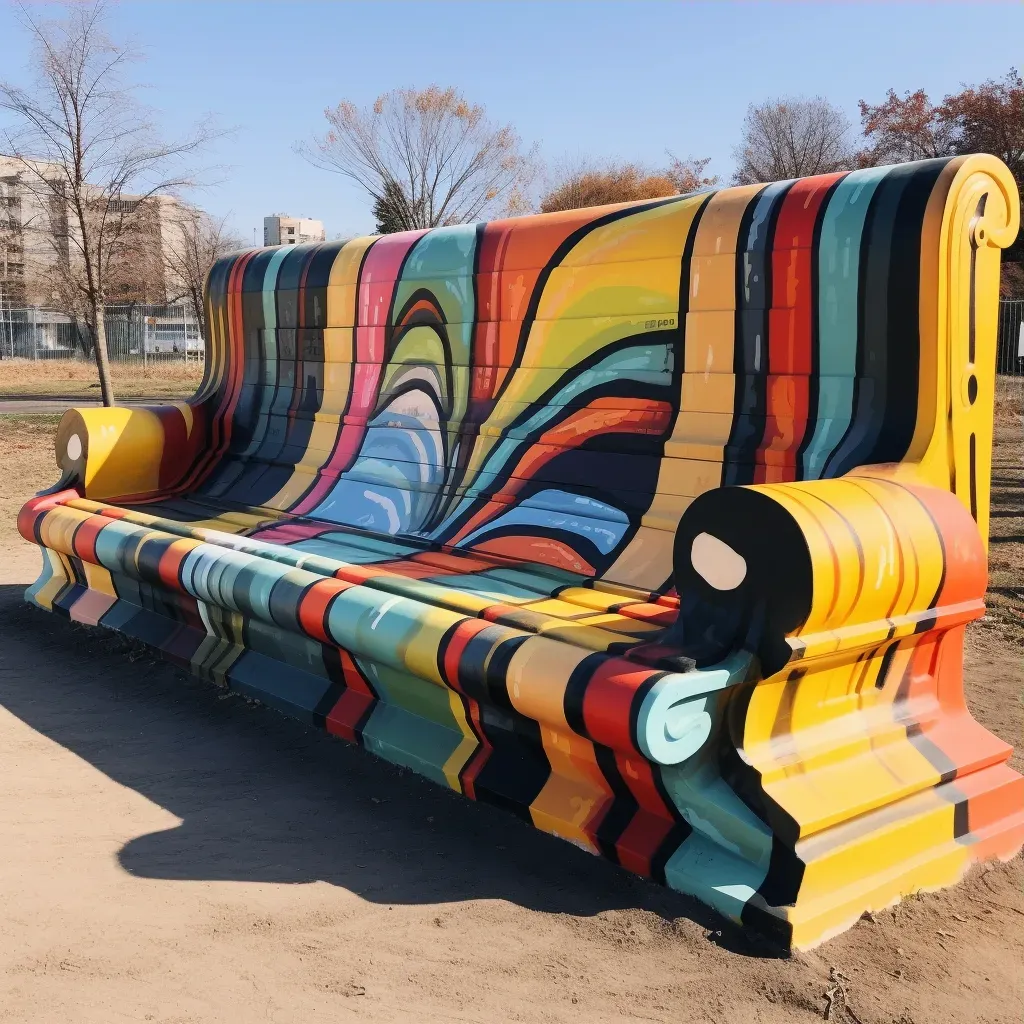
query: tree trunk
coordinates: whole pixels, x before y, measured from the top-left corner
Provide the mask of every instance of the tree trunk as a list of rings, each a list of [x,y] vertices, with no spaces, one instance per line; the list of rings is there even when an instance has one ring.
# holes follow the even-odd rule
[[[202,294],[200,293],[198,300],[193,296],[192,302],[193,312],[196,320],[200,343],[205,346],[207,338],[206,312]]]
[[[93,302],[92,307],[94,343],[94,354],[98,372],[102,401],[105,407],[115,405],[111,382],[106,340],[104,310],[102,302]]]

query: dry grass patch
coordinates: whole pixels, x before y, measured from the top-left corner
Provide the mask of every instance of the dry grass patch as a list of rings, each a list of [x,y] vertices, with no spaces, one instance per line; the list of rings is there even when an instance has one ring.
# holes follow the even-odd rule
[[[0,552],[17,539],[16,516],[25,501],[40,490],[55,483],[60,476],[54,453],[54,436],[60,415],[40,415],[28,416],[0,415],[0,513]]]
[[[989,564],[988,619],[1003,630],[1011,641],[1024,645],[1024,380],[1000,376],[997,382],[995,428],[992,468]]]
[[[1020,434],[1024,415],[1024,378],[1014,377],[1007,375],[997,375],[995,390],[995,422],[1010,428],[1015,423]]]
[[[33,360],[17,358],[0,361],[0,396],[44,395],[99,398],[100,391],[96,367],[90,360]],[[203,363],[172,360],[152,360],[147,363],[111,363],[112,384],[116,397],[189,397],[196,391],[203,375]]]

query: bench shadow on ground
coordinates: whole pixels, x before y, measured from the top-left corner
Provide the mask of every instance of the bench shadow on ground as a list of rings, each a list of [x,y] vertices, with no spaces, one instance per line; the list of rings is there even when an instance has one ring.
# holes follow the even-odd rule
[[[147,656],[131,662],[116,634],[80,626],[23,604],[23,586],[0,585],[0,704],[31,727],[181,819],[180,826],[131,839],[119,852],[120,863],[131,875],[159,879],[293,883],[324,880],[380,904],[429,904],[496,898],[541,912],[586,916],[626,908],[651,911],[668,921],[686,917],[709,930],[709,940],[736,953],[761,957],[783,955],[771,946],[747,935],[698,902],[646,881],[533,828],[496,808],[478,804],[264,707],[249,704]]]

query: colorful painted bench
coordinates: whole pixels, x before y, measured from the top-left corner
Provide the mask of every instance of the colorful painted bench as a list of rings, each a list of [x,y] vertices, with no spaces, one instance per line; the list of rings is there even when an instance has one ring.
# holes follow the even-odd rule
[[[1011,748],[973,721],[964,702],[961,674],[964,626],[984,613],[999,251],[1016,236],[1020,205],[1011,176],[995,158],[974,155],[633,204],[317,245],[252,250],[218,262],[209,276],[207,377],[193,400],[161,407],[69,410],[56,432],[61,484],[24,506],[19,529],[44,549],[44,571],[27,595],[36,605],[135,636],[200,675],[258,699],[701,900],[786,944],[808,947],[911,891],[951,884],[976,860],[1011,856],[1024,840],[1024,781],[1006,765]]]

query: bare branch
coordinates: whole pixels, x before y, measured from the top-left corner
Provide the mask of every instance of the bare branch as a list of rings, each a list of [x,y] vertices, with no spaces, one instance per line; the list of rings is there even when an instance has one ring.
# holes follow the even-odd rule
[[[821,97],[774,99],[748,108],[744,121],[742,140],[734,152],[737,166],[733,179],[736,184],[768,182],[836,171],[855,165],[856,158],[849,140],[850,124],[843,112]]]
[[[41,215],[33,219],[33,230],[46,240],[34,248],[50,250],[49,287],[51,298],[87,321],[93,334],[104,402],[112,403],[107,369],[103,309],[109,299],[164,292],[163,234],[167,197],[196,182],[188,165],[195,154],[221,133],[208,120],[180,139],[161,138],[151,115],[141,106],[123,76],[126,66],[139,57],[133,46],[114,42],[105,32],[106,4],[101,0],[82,3],[66,2],[60,20],[38,20],[26,3],[19,5],[20,19],[33,44],[32,66],[37,81],[33,91],[0,80],[0,108],[12,115],[15,125],[4,137],[24,192],[35,201]]]
[[[362,186],[375,201],[375,209],[386,200],[389,209],[383,221],[409,229],[468,222],[498,208],[513,195],[523,191],[533,173],[534,151],[523,153],[520,139],[510,126],[497,126],[488,120],[483,107],[470,105],[457,90],[433,85],[422,90],[400,89],[379,96],[372,106],[362,110],[347,100],[324,112],[330,126],[328,133],[296,148],[313,165],[345,175]]]
[[[227,218],[215,219],[192,205],[178,204],[164,246],[164,261],[168,280],[169,300],[174,301],[185,299],[199,325],[201,334],[205,337],[206,323],[203,291],[207,273],[217,260],[233,251],[244,247],[244,241],[231,234],[226,225]]]

